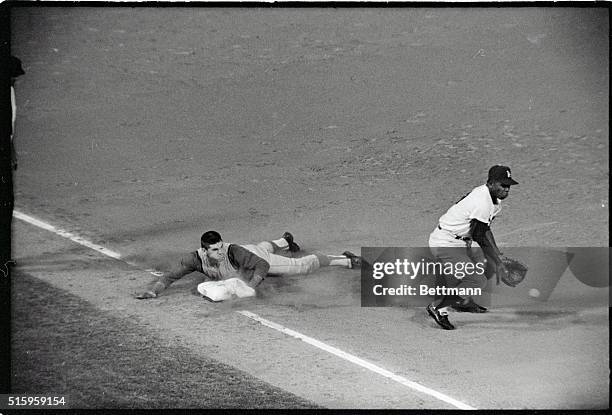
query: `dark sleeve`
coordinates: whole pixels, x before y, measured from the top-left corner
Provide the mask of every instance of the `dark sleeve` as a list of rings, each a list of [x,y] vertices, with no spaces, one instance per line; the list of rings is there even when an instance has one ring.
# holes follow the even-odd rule
[[[238,269],[253,270],[253,278],[263,279],[267,274],[270,267],[269,263],[264,259],[254,254],[245,248],[239,245],[232,244],[228,249],[228,255],[230,262]]]
[[[498,263],[502,260],[500,259],[501,253],[498,248],[489,225],[486,224],[475,219],[473,219],[471,225],[471,231],[472,239],[478,243],[486,256],[491,258]]]
[[[185,255],[181,259],[180,264],[170,271],[163,274],[159,281],[163,283],[167,287],[184,276],[193,272],[198,271],[199,259],[196,251],[195,251]]]

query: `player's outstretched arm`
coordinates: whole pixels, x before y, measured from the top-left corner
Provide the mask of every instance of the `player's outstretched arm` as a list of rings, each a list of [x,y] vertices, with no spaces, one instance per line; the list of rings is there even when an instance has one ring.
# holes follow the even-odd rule
[[[197,254],[194,252],[183,258],[179,266],[175,269],[169,272],[164,273],[161,277],[147,288],[135,294],[135,298],[140,299],[146,299],[155,298],[170,285],[184,276],[197,270],[195,261],[197,261]]]
[[[503,276],[508,274],[508,271],[502,261],[502,255],[497,245],[492,232],[490,228],[487,224],[474,219],[471,226],[472,232],[472,239],[478,243],[483,251],[483,252],[488,259],[493,261],[493,265],[496,270],[495,273],[497,277],[497,284]]]

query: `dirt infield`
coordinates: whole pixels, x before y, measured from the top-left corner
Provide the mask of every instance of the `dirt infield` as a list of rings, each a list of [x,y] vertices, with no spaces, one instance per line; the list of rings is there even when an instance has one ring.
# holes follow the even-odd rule
[[[169,408],[317,408],[315,405],[219,363],[196,351],[181,347],[181,340],[161,341],[151,330],[103,312],[80,299],[41,281],[22,274],[13,275],[16,294],[13,303],[13,369],[12,390],[16,394],[36,392],[41,395],[67,393],[65,408],[146,408],[150,409]]]
[[[305,250],[335,253],[367,246],[424,246],[439,216],[462,195],[483,181],[492,164],[508,164],[520,185],[514,187],[493,229],[501,246],[584,247],[608,246],[609,230],[608,10],[604,8],[283,8],[21,7],[12,8],[12,52],[22,59],[26,73],[17,83],[18,113],[16,134],[19,168],[15,174],[16,208],[117,251],[142,268],[168,269],[181,253],[195,249],[202,231],[215,228],[229,241],[240,243],[276,238],[291,229]],[[566,272],[549,301],[519,308],[507,305],[482,316],[456,316],[459,330],[450,334],[434,328],[421,309],[360,308],[359,275],[349,270],[319,272],[310,276],[266,279],[257,298],[232,304],[208,304],[191,293],[199,277],[192,274],[154,301],[136,302],[129,295],[152,276],[16,220],[14,226],[14,255],[20,271],[75,295],[113,317],[158,334],[162,344],[179,337],[188,350],[211,350],[207,356],[314,404],[332,408],[449,408],[448,404],[421,394],[244,318],[234,311],[246,309],[479,408],[607,408],[609,404],[608,292],[585,286]],[[507,356],[523,350],[512,363]]]

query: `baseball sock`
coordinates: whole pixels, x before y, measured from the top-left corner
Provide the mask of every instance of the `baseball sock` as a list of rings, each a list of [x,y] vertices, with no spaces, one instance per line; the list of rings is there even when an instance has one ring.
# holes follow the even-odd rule
[[[350,268],[351,266],[350,258],[344,256],[326,255],[330,262],[329,265],[332,266],[339,266],[347,268]]]
[[[281,250],[288,250],[289,246],[289,245],[286,239],[282,238],[278,239],[271,242],[275,245]]]
[[[338,266],[348,268],[350,268],[350,259],[345,256],[326,255],[320,254],[315,254],[319,261],[320,267],[333,266]]]

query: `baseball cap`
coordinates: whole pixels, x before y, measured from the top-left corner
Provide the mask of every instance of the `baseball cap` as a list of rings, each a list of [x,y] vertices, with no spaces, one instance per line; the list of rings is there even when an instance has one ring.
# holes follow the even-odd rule
[[[489,169],[488,175],[488,179],[493,181],[497,181],[505,185],[518,185],[519,183],[513,179],[512,179],[511,175],[511,171],[509,167],[500,165],[495,165]]]

